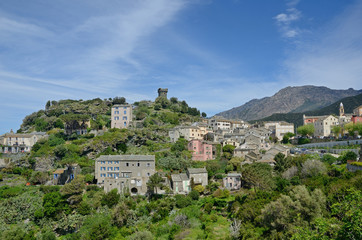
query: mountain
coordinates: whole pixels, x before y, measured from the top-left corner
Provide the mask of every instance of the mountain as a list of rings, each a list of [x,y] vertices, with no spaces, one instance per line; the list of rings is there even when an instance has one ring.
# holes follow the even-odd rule
[[[341,99],[328,106],[318,110],[313,111],[309,111],[301,113],[278,113],[262,119],[257,120],[260,121],[284,121],[292,123],[296,126],[304,125],[303,124],[303,114],[307,115],[308,116],[316,116],[327,115],[331,114],[338,115],[339,113],[339,107],[341,102],[343,103],[345,111],[345,113],[352,113],[354,108],[358,107],[358,106],[362,105],[362,92],[361,94],[354,96]]]
[[[242,119],[247,121],[264,118],[276,113],[297,113],[319,109],[329,105],[343,98],[357,95],[362,93],[362,90],[355,90],[351,88],[346,90],[336,90],[325,87],[307,85],[309,86],[287,87],[282,89],[274,95],[270,97],[265,97],[261,99],[254,99],[246,103],[245,104],[217,114],[216,115],[231,119]]]

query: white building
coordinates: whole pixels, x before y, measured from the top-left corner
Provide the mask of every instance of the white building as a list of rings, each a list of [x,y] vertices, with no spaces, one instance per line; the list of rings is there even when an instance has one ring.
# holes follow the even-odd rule
[[[314,136],[322,137],[326,137],[331,135],[331,131],[333,126],[339,125],[339,120],[338,118],[333,116],[334,115],[328,115],[330,116],[325,116],[325,117],[318,120],[313,123],[315,129]]]
[[[294,134],[294,125],[293,123],[289,123],[283,121],[279,122],[266,122],[264,127],[272,131],[272,135],[276,137],[280,141],[282,140],[284,135],[289,132]]]

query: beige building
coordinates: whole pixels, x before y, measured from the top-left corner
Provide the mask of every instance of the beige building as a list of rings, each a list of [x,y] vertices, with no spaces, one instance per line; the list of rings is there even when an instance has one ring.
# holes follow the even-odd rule
[[[120,128],[120,129],[129,127],[132,121],[133,116],[133,112],[132,105],[130,104],[121,104],[117,105],[113,105],[111,111],[111,128]]]
[[[294,125],[293,123],[289,123],[282,121],[280,122],[266,122],[264,126],[265,126],[265,128],[270,130],[272,131],[272,135],[276,137],[280,141],[282,140],[284,135],[289,132],[294,134]]]
[[[0,137],[0,152],[7,153],[29,152],[30,152],[33,145],[39,140],[43,138],[47,138],[49,136],[44,132],[33,132],[28,134],[16,133],[14,133],[11,129],[11,132],[5,134]]]
[[[331,130],[333,126],[339,125],[339,120],[338,118],[333,116],[334,115],[330,115],[322,118],[321,118],[313,123],[315,129],[314,136],[321,137],[326,137],[331,135]]]
[[[362,105],[358,107],[353,110],[353,115],[358,116],[362,116]]]
[[[202,140],[207,133],[208,132],[206,127],[190,126],[179,126],[169,131],[169,135],[171,142],[175,142],[181,137],[185,138],[187,141],[196,140],[194,139]]]
[[[125,191],[129,191],[130,193],[135,195],[138,194],[144,195],[147,191],[147,187],[146,183],[148,182],[150,176],[155,173],[155,155],[101,155],[95,162],[95,177],[97,180],[97,184],[104,187],[105,192],[108,192],[113,189],[118,189],[118,192],[121,193]]]

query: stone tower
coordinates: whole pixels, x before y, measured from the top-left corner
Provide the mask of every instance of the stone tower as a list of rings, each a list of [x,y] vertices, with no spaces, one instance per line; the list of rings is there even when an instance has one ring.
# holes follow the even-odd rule
[[[345,115],[344,111],[344,107],[342,101],[340,104],[339,112],[340,116],[344,116]]]
[[[158,97],[163,97],[167,98],[168,89],[166,88],[159,88],[158,91]]]

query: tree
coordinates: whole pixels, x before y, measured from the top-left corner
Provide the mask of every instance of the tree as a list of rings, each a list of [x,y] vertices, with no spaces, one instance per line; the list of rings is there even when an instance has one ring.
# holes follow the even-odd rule
[[[120,195],[118,194],[118,190],[116,189],[112,189],[111,191],[103,195],[102,200],[101,198],[101,203],[103,206],[106,205],[110,208],[111,208],[118,203],[120,199]]]
[[[335,125],[337,126],[333,126],[331,130],[334,134],[337,138],[341,132],[342,129],[341,126]]]
[[[147,186],[150,192],[153,193],[155,192],[157,195],[157,188],[159,188],[163,186],[162,182],[163,180],[161,176],[156,172],[156,173],[151,176],[150,177],[147,183]]]
[[[251,164],[247,164],[243,165],[242,170],[242,174],[245,185],[252,187],[255,187],[255,192],[257,187],[258,188],[268,190],[272,189],[276,186],[275,185],[272,175],[272,168],[268,164],[262,163],[255,163]]]
[[[227,143],[224,147],[223,145],[223,156],[228,159],[230,160],[233,155],[233,152],[236,147],[232,145],[228,144]]]
[[[207,116],[208,115],[204,112],[201,113],[203,114],[201,114],[203,118],[206,118]]]
[[[280,173],[284,172],[289,166],[290,168],[290,162],[288,158],[287,159],[283,153],[277,153],[279,154],[275,155],[274,159],[276,163],[275,162],[274,170]]]
[[[118,104],[125,104],[126,103],[126,99],[123,97],[116,97],[114,98],[113,99],[112,103],[113,105]]]
[[[322,162],[318,160],[310,159],[303,163],[302,166],[301,174],[306,177],[310,177],[317,176],[321,174],[325,174],[327,171],[326,166]]]
[[[316,189],[312,192],[309,192],[303,184],[302,186],[296,186],[290,191],[288,195],[281,195],[277,200],[270,203],[266,205],[262,211],[261,217],[265,226],[278,231],[287,231],[297,226],[305,226],[314,219],[321,216],[326,206],[326,197],[320,189]]]
[[[60,191],[67,199],[70,205],[76,205],[82,201],[82,195],[85,188],[85,177],[81,175],[77,175],[70,183],[65,184],[61,190]]]
[[[283,137],[282,143],[283,142],[285,144],[291,143],[290,142],[290,138],[296,135],[290,132],[287,132]]]
[[[315,130],[314,127],[314,125],[310,124],[306,124],[308,125],[301,126],[297,128],[297,132],[303,136],[309,136],[313,134]]]

